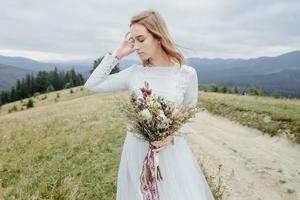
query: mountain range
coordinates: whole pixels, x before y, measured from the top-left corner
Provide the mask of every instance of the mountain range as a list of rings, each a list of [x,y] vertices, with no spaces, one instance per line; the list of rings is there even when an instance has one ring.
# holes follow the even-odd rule
[[[187,58],[187,64],[195,68],[198,74],[198,78],[199,84],[225,84],[229,86],[236,85],[242,87],[246,87],[253,86],[264,89],[268,94],[275,90],[284,96],[300,98],[300,51],[293,51],[274,57],[262,57],[247,59],[233,59],[211,58],[205,58],[193,57]],[[55,66],[60,70],[67,70],[73,68],[79,73],[81,73],[86,80],[90,74],[89,71],[93,65],[93,60],[89,59],[77,61],[61,62],[40,62],[30,59],[22,57],[16,57],[0,56],[0,91],[9,89],[15,84],[16,80],[25,77],[26,73],[36,73],[41,70],[53,70]],[[122,70],[135,63],[140,63],[136,60],[121,59],[119,67]]]

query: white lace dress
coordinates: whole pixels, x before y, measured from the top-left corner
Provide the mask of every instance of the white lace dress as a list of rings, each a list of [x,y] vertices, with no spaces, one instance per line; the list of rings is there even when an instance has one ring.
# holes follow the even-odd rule
[[[198,82],[196,70],[188,65],[174,66],[143,67],[142,65],[134,64],[118,73],[110,74],[112,70],[119,61],[119,60],[108,52],[104,57],[101,62],[90,76],[84,85],[85,88],[94,92],[111,92],[123,90],[135,91],[138,96],[143,97],[140,88],[144,86],[144,81],[148,81],[150,87],[155,94],[163,96],[166,99],[175,102],[177,106],[184,102],[194,106],[197,106],[198,90]],[[163,180],[157,182],[160,200],[212,200],[214,198],[203,173],[187,144],[184,136],[175,136],[174,140],[174,144],[169,144],[166,148],[159,152],[159,164]],[[142,140],[136,137],[127,129],[126,138],[124,142],[118,173],[116,200],[143,200],[142,194],[140,190],[140,175],[142,170],[143,162],[147,154],[149,146],[148,142]],[[187,123],[178,131],[187,134],[192,130],[188,127],[191,121]],[[131,124],[127,123],[127,127]]]

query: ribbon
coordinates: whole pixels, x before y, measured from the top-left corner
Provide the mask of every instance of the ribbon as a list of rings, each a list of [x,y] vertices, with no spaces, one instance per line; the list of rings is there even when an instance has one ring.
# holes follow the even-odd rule
[[[142,171],[140,178],[140,184],[141,182],[140,189],[141,191],[143,196],[143,200],[159,200],[159,195],[158,191],[157,180],[161,181],[163,179],[161,175],[160,169],[158,165],[159,161],[157,153],[153,151],[156,147],[150,143],[149,142],[149,147],[147,155],[145,158],[143,162],[143,166]]]

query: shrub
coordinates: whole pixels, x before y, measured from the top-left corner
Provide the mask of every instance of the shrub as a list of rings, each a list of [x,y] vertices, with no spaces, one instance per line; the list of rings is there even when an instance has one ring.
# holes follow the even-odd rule
[[[30,97],[26,105],[27,109],[28,108],[34,107],[34,102]]]
[[[18,110],[16,105],[12,106],[9,110],[8,108],[8,113],[14,112],[18,111]]]
[[[43,100],[47,99],[47,95],[45,95],[40,99]]]
[[[36,92],[32,95],[35,97],[36,97],[41,94],[38,92]]]
[[[280,96],[279,92],[275,91],[272,92],[272,97],[276,99],[280,97]]]

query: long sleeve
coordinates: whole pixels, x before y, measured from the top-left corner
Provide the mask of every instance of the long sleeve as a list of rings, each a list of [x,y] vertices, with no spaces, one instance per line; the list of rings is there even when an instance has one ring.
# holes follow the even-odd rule
[[[114,55],[110,53],[106,53],[106,54],[100,63],[89,77],[83,86],[87,89],[94,92],[110,92],[129,89],[128,88],[128,83],[132,75],[135,64],[134,64],[127,68],[119,72],[113,74],[109,74],[119,61]]]
[[[184,104],[188,104],[194,107],[196,107],[198,102],[198,81],[197,72],[194,68],[190,68],[192,69],[190,74],[189,75],[189,79],[188,77],[189,82],[188,86],[184,95],[184,99],[183,102]]]
[[[197,72],[194,68],[190,68],[192,69],[191,72],[187,78],[188,82],[187,88],[185,93],[183,103],[186,104],[187,104],[193,107],[197,107],[198,99],[198,81]],[[191,118],[177,131],[184,134],[185,135],[191,133],[192,133],[193,129],[190,127],[190,123],[194,122],[195,121],[195,117]]]

